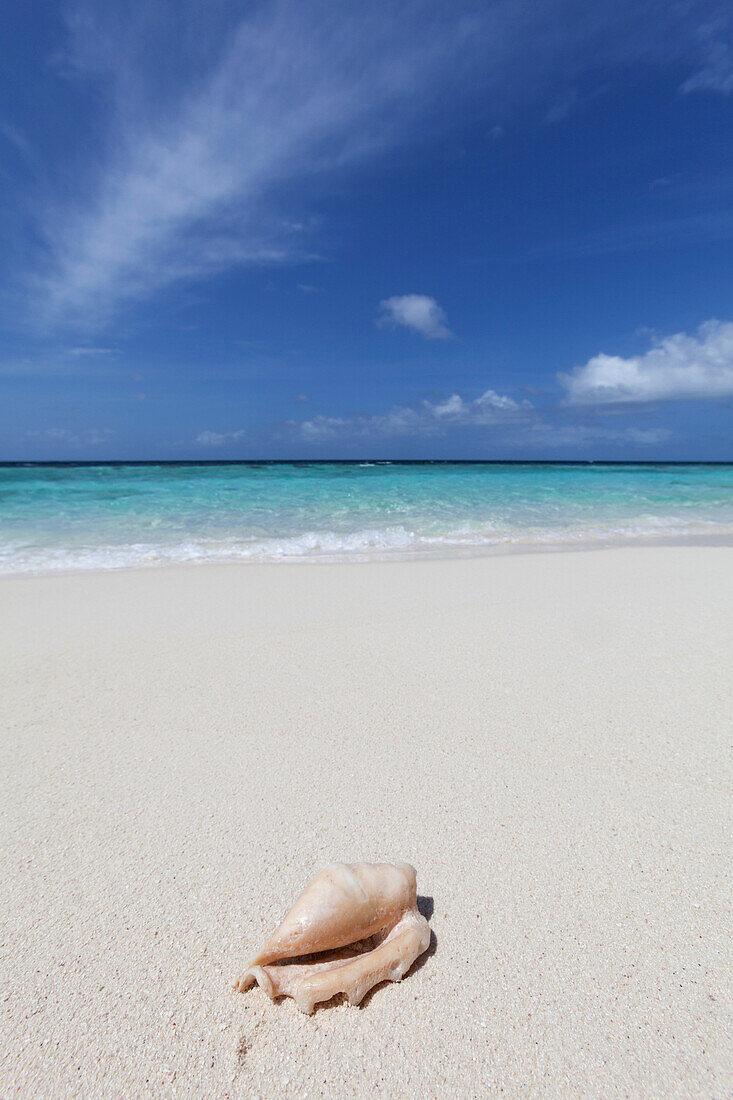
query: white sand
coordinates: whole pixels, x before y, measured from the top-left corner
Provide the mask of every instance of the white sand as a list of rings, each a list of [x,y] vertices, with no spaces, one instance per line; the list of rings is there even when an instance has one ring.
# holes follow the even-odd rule
[[[210,567],[3,581],[0,585],[3,779],[0,936],[3,987],[1,1097],[474,1097],[726,1097],[733,1086],[725,1035],[730,802],[733,549],[664,547],[400,564]],[[227,984],[316,870],[334,860],[411,860],[421,893],[434,899],[435,951],[400,984],[380,986],[358,1009],[339,1004],[303,1017],[289,1000],[274,1006],[259,989],[236,995]]]

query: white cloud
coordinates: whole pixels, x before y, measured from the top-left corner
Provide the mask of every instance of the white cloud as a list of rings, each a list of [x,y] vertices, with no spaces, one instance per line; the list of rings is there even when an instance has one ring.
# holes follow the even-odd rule
[[[380,302],[380,314],[377,320],[378,325],[404,326],[412,329],[428,339],[440,339],[449,337],[451,333],[447,326],[445,314],[434,298],[419,294],[409,294],[400,296],[394,296]]]
[[[370,436],[429,435],[444,434],[446,430],[458,427],[479,427],[520,420],[527,417],[527,411],[531,406],[526,402],[519,404],[509,397],[500,395],[492,390],[488,390],[477,399],[468,401],[456,393],[438,403],[425,400],[413,405],[396,405],[385,414],[338,417],[319,416],[296,425],[303,438],[310,442],[327,440],[345,436]]]
[[[309,442],[313,442],[330,439],[346,433],[352,424],[356,427],[353,434],[365,434],[362,425],[367,418],[348,418],[328,417],[320,415],[311,420],[295,425],[304,439]]]
[[[195,442],[202,446],[217,448],[222,447],[230,442],[243,438],[246,434],[245,429],[229,432],[215,432],[207,429],[203,431],[196,437]]]
[[[569,373],[560,373],[557,378],[566,390],[569,403],[579,405],[713,398],[733,395],[733,323],[711,320],[700,326],[695,336],[680,333],[657,340],[654,346],[644,355],[625,358],[601,353]]]

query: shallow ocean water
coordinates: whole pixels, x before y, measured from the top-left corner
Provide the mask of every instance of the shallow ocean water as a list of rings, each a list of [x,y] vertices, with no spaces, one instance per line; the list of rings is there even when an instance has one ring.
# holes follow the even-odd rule
[[[7,574],[125,567],[185,562],[332,559],[477,552],[511,548],[546,548],[656,539],[733,539],[733,465],[677,464],[363,463],[296,463],[33,465],[0,466],[0,572]]]

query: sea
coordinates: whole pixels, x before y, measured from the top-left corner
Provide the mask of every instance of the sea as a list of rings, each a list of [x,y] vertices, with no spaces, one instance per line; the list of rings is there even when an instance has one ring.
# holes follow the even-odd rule
[[[0,466],[0,574],[26,574],[151,567],[179,563],[356,560],[581,548],[667,541],[733,543],[733,464],[420,462],[342,462],[118,463],[96,464],[8,464]]]

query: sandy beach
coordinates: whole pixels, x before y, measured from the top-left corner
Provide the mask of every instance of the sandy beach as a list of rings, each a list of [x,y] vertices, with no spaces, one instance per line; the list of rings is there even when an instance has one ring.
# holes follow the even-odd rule
[[[640,547],[454,560],[358,564],[202,566],[3,580],[0,584],[2,696],[2,1052],[0,1094],[4,1097],[657,1097],[726,1097],[731,1091],[729,915],[733,549],[726,547]],[[433,929],[433,945],[402,983],[380,986],[356,1009],[340,1003],[303,1016],[289,999],[273,1005],[259,988],[236,994],[229,983],[314,873],[330,861],[410,861]]]

